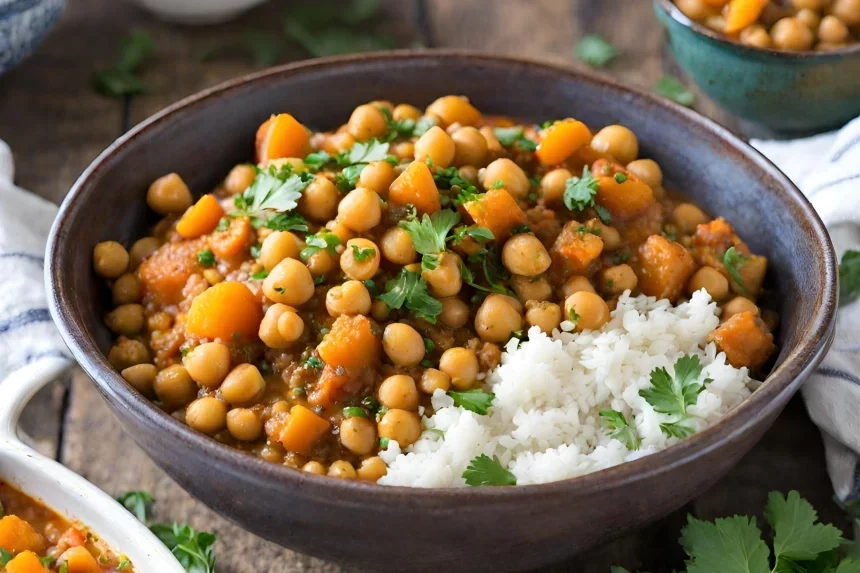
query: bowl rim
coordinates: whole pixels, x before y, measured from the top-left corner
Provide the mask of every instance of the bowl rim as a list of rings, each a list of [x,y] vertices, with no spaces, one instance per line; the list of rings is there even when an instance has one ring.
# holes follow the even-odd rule
[[[793,391],[821,360],[833,337],[837,296],[837,258],[822,220],[796,186],[770,161],[729,130],[687,108],[654,95],[626,87],[606,78],[549,62],[463,50],[398,50],[305,60],[238,77],[185,98],[138,124],[103,151],[81,175],[63,202],[47,242],[45,274],[51,315],[78,363],[96,383],[100,392],[111,402],[120,404],[159,435],[180,441],[179,447],[202,451],[214,465],[224,464],[243,472],[245,480],[269,484],[276,482],[286,488],[300,487],[304,498],[330,502],[334,494],[340,505],[363,505],[372,500],[382,503],[396,498],[399,504],[422,509],[459,509],[467,505],[521,501],[527,498],[552,497],[572,488],[581,496],[596,491],[624,486],[672,469],[738,438],[759,419],[775,411],[779,394]],[[74,313],[62,270],[70,271],[75,263],[63,257],[60,241],[70,223],[69,213],[82,203],[92,180],[115,153],[133,144],[136,138],[202,105],[258,82],[273,81],[310,71],[330,70],[363,63],[416,61],[441,59],[468,65],[490,64],[541,71],[614,93],[617,98],[640,98],[674,115],[682,123],[708,131],[749,160],[764,175],[779,184],[777,192],[794,210],[798,222],[820,251],[815,272],[821,290],[814,303],[813,318],[805,327],[799,342],[753,395],[709,428],[673,446],[644,457],[595,472],[555,482],[511,487],[419,488],[404,486],[385,486],[357,480],[330,479],[254,457],[197,432],[173,418],[129,386],[112,367]]]
[[[719,33],[689,18],[676,6],[672,0],[653,0],[655,4],[677,22],[689,28],[700,35],[704,36],[725,46],[739,51],[766,55],[792,61],[822,59],[820,60],[837,59],[843,56],[860,54],[860,41],[841,48],[825,51],[806,50],[800,51],[789,51],[766,48],[758,48],[728,39],[725,35]]]

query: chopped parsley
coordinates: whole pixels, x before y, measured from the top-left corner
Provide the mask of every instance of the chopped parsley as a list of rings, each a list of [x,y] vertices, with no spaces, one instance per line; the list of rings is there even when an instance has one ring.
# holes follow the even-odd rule
[[[377,161],[388,161],[396,165],[398,160],[388,154],[389,143],[374,139],[367,142],[357,142],[350,149],[335,156],[334,161],[343,169],[335,178],[335,183],[342,192],[347,192],[355,188],[361,172],[369,163]]]
[[[613,61],[619,54],[618,50],[608,43],[605,39],[598,35],[588,35],[581,40],[575,48],[574,52],[576,57],[591,67],[596,68],[601,68],[605,67]]]
[[[383,405],[381,406],[380,406],[376,412],[375,420],[378,422],[382,419],[387,412],[388,411],[388,407]]]
[[[117,571],[123,571],[129,568],[131,565],[130,561],[125,557],[121,557],[119,563],[117,567]]]
[[[840,286],[839,299],[839,304],[846,304],[856,299],[860,294],[860,251],[848,250],[843,254],[839,267],[839,282]]]
[[[442,303],[429,294],[426,283],[420,273],[409,271],[403,267],[395,279],[389,280],[386,284],[386,292],[378,297],[391,309],[399,309],[405,306],[419,317],[435,325],[436,317],[442,312]]]
[[[476,187],[468,180],[460,176],[459,170],[455,167],[441,168],[433,166],[432,161],[428,158],[427,163],[433,173],[434,180],[438,189],[442,190],[449,189],[455,194],[454,205],[458,206],[464,203],[477,199],[481,195]],[[442,199],[447,199],[448,195],[443,195]]]
[[[379,448],[382,450],[386,450],[388,447],[390,443],[390,439],[386,437],[382,437],[380,438],[379,439]],[[376,417],[379,419],[379,416]]]
[[[599,227],[590,228],[585,225],[580,225],[576,228],[576,232],[582,234],[588,233],[593,234],[597,236],[600,236],[602,229]]]
[[[360,417],[364,418],[368,418],[368,414],[363,408],[354,406],[353,406],[343,408],[343,414],[345,418]]]
[[[13,559],[13,555],[8,551],[0,546],[0,566],[4,567]]]
[[[497,127],[493,129],[494,133],[501,144],[506,147],[510,147],[516,144],[521,149],[525,151],[534,151],[538,148],[536,142],[524,136],[524,130],[523,126],[514,126],[512,127]]]
[[[494,235],[488,228],[481,226],[460,226],[454,230],[453,235],[447,239],[455,244],[461,244],[466,237],[470,237],[479,243],[483,243],[489,241],[494,240]]]
[[[288,213],[279,213],[265,223],[267,228],[277,231],[290,231],[305,232],[309,231],[306,219],[298,213],[292,212]]]
[[[423,359],[419,364],[421,367],[426,368],[432,368],[434,365],[433,361],[432,361],[428,359]]]
[[[611,216],[610,212],[606,208],[601,205],[594,203],[593,207],[602,223],[607,224],[607,225],[611,223]]]
[[[638,435],[635,428],[630,425],[623,413],[615,410],[603,410],[599,412],[600,419],[604,422],[610,431],[608,436],[618,440],[622,443],[630,450],[638,450],[641,446],[641,440]]]
[[[454,401],[455,405],[480,415],[486,415],[495,397],[494,393],[488,393],[478,389],[473,389],[466,391],[449,391],[448,394]]]
[[[255,244],[250,247],[250,254],[252,258],[257,259],[261,256],[261,252],[262,246],[259,244]]]
[[[510,237],[518,234],[533,234],[532,229],[528,225],[522,224],[524,225],[519,225],[510,230]]]
[[[468,486],[511,486],[517,483],[516,476],[505,468],[501,463],[497,457],[490,458],[488,455],[480,455],[471,460],[467,468],[462,475]]]
[[[428,354],[434,351],[435,347],[435,344],[432,339],[425,337],[423,339],[425,349],[425,353]]]
[[[726,250],[723,259],[723,264],[734,282],[744,291],[746,291],[744,283],[739,271],[742,266],[748,261],[749,257],[737,251],[735,247],[733,246]]]
[[[654,89],[656,93],[681,105],[688,107],[692,106],[696,98],[694,94],[686,88],[682,82],[675,76],[668,74],[664,76],[655,84]]]
[[[625,174],[621,172],[616,172],[614,176],[615,181],[619,184],[623,184],[624,183],[628,180],[628,176]]]
[[[314,370],[319,370],[323,369],[324,365],[321,359],[314,356],[311,356],[305,360],[302,364],[303,367]]]
[[[373,248],[361,248],[357,245],[352,245],[353,258],[357,262],[362,262],[376,255],[376,250]]]
[[[616,252],[613,256],[613,264],[618,265],[626,262],[630,259],[631,255],[630,251],[626,247],[621,250]]]
[[[675,376],[670,376],[665,368],[655,368],[650,375],[651,387],[640,390],[639,394],[659,413],[665,414],[671,417],[667,422],[660,424],[661,430],[669,436],[682,438],[692,434],[694,430],[683,422],[687,417],[687,408],[696,403],[698,396],[712,380],[707,378],[700,382],[699,379],[703,370],[703,366],[697,355],[683,356],[676,361],[673,368]]]
[[[501,180],[497,180],[488,188],[491,189],[500,189],[504,187],[505,186],[505,182],[504,181],[500,179]]]
[[[202,266],[207,267],[211,267],[215,265],[216,261],[214,253],[210,249],[206,249],[201,251],[197,253],[197,260]]]
[[[380,404],[376,398],[372,395],[368,395],[361,400],[361,404],[369,411],[374,413],[379,410]]]
[[[588,207],[594,207],[594,198],[598,189],[598,181],[593,175],[589,167],[585,166],[581,177],[571,177],[566,182],[563,197],[564,203],[567,208],[572,211],[576,210],[581,211]]]
[[[478,290],[485,292],[490,292],[515,296],[503,283],[510,278],[510,274],[501,263],[498,253],[494,245],[484,247],[479,251],[467,257],[468,262],[479,265],[482,271],[489,288],[477,284],[475,278],[474,274],[468,266],[462,262],[460,267],[462,279],[469,285]]]
[[[308,154],[303,161],[307,168],[313,172],[317,172],[323,168],[328,163],[332,161],[331,155],[324,151],[319,151]]]
[[[367,289],[370,295],[375,298],[378,298],[380,292],[378,287],[373,279],[368,279],[362,282]]]
[[[568,314],[568,318],[571,323],[575,326],[577,325],[580,319],[580,317],[573,306],[569,310]]]
[[[230,222],[231,222],[230,218],[226,217],[222,217],[219,221],[215,229],[217,231],[222,232],[227,230],[230,226]]]
[[[306,246],[300,253],[301,260],[305,262],[316,253],[321,250],[326,250],[332,254],[336,254],[336,247],[341,244],[339,237],[326,229],[321,229],[318,233],[306,236],[305,240]]]
[[[298,3],[290,10],[284,23],[284,32],[287,37],[298,44],[312,56],[317,57],[340,54],[391,49],[396,48],[396,41],[393,37],[366,31],[382,18],[376,18],[382,4],[377,0],[352,0],[350,2],[318,1],[306,4]]]
[[[51,556],[43,556],[45,557],[40,557],[40,561],[43,566],[47,568],[51,568],[54,564],[56,560],[56,558]],[[118,567],[117,570],[123,570]]]
[[[416,251],[423,255],[431,255],[444,252],[446,248],[446,239],[449,232],[460,221],[460,215],[456,211],[448,210],[442,210],[429,215],[425,213],[420,221],[417,219],[401,222],[399,226],[409,233]]]
[[[251,185],[243,193],[236,196],[234,202],[236,209],[230,216],[248,216],[258,225],[265,224],[277,214],[294,210],[302,192],[306,188],[313,176],[308,173],[294,174],[291,165],[286,165],[279,169],[274,166],[264,169],[257,168],[257,174]]]
[[[387,130],[386,140],[390,141],[399,138],[409,138],[413,136],[416,125],[416,121],[412,119],[394,120],[391,111],[387,107],[381,106],[378,108],[385,118],[387,125]]]
[[[269,275],[269,271],[263,270],[256,273],[253,273],[250,277],[251,279],[256,280],[264,280]]]

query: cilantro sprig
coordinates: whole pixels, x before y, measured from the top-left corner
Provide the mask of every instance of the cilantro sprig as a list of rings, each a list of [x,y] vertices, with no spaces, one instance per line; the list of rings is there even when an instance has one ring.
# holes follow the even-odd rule
[[[486,455],[480,455],[471,460],[462,475],[468,486],[507,486],[516,485],[517,481],[516,476],[505,468],[496,456],[492,458]]]
[[[572,177],[566,180],[563,200],[566,207],[572,211],[576,210],[581,211],[588,207],[595,206],[594,199],[598,189],[598,181],[593,175],[589,167],[585,166],[581,177]]]
[[[387,291],[378,297],[391,309],[399,309],[405,307],[414,312],[417,316],[435,324],[436,318],[442,311],[442,303],[429,294],[426,283],[420,273],[409,271],[403,267],[396,278],[388,281],[385,286]]]
[[[479,389],[473,389],[465,391],[449,391],[448,394],[454,401],[455,405],[461,407],[466,410],[482,415],[486,415],[495,398],[495,394],[485,392]]]
[[[685,438],[695,431],[683,422],[687,419],[687,408],[697,402],[698,396],[704,389],[705,385],[711,382],[709,378],[699,381],[703,368],[697,355],[679,357],[673,366],[674,376],[670,376],[666,368],[655,368],[650,375],[651,387],[640,390],[639,394],[653,407],[656,412],[672,416],[667,422],[660,424],[661,430],[671,437]]]
[[[635,428],[631,426],[623,413],[615,410],[604,410],[599,412],[599,417],[606,425],[610,431],[608,436],[618,440],[622,443],[630,450],[638,450],[641,446],[641,441]]]
[[[839,282],[840,286],[839,303],[844,304],[851,302],[860,296],[860,251],[848,250],[843,255],[839,267]]]
[[[272,166],[266,169],[257,168],[257,173],[252,183],[245,191],[234,198],[235,211],[230,216],[249,216],[257,227],[266,223],[280,213],[291,211],[296,208],[298,199],[313,177],[310,173],[294,174],[291,164],[280,168]]]

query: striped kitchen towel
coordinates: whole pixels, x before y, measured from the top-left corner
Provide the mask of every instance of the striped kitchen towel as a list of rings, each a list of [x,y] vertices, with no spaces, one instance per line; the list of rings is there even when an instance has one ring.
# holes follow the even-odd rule
[[[804,385],[802,391],[806,406],[811,418],[821,429],[825,445],[828,471],[838,500],[855,519],[855,528],[860,529],[860,413],[860,301],[841,305],[837,318],[836,336],[833,346],[821,365]],[[837,133],[786,142],[752,141],[753,145],[778,165],[799,187],[809,199],[827,226],[840,259],[846,250],[860,250],[860,117]],[[859,530],[855,534],[855,539],[860,539]]]
[[[43,271],[46,240],[58,208],[54,205],[13,185],[14,169],[11,151],[6,143],[0,140],[0,381],[13,371],[42,357],[49,356],[71,357],[53,323],[48,310]]]

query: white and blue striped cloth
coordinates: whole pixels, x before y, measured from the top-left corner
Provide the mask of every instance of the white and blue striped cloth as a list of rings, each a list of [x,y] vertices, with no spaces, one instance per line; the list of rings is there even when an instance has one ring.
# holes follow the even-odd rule
[[[12,185],[14,170],[10,148],[0,139],[0,290],[0,380],[13,370],[46,356],[70,356],[52,323],[47,307],[43,276],[45,242],[52,222],[57,212],[56,206]],[[803,387],[803,394],[811,417],[821,429],[826,447],[828,468],[837,496],[843,503],[860,502],[860,328],[860,302],[840,308],[835,344],[822,364]],[[828,227],[840,257],[846,249],[860,249],[860,122],[859,118],[837,133],[786,142],[752,141],[753,145],[774,161],[806,193]]]

